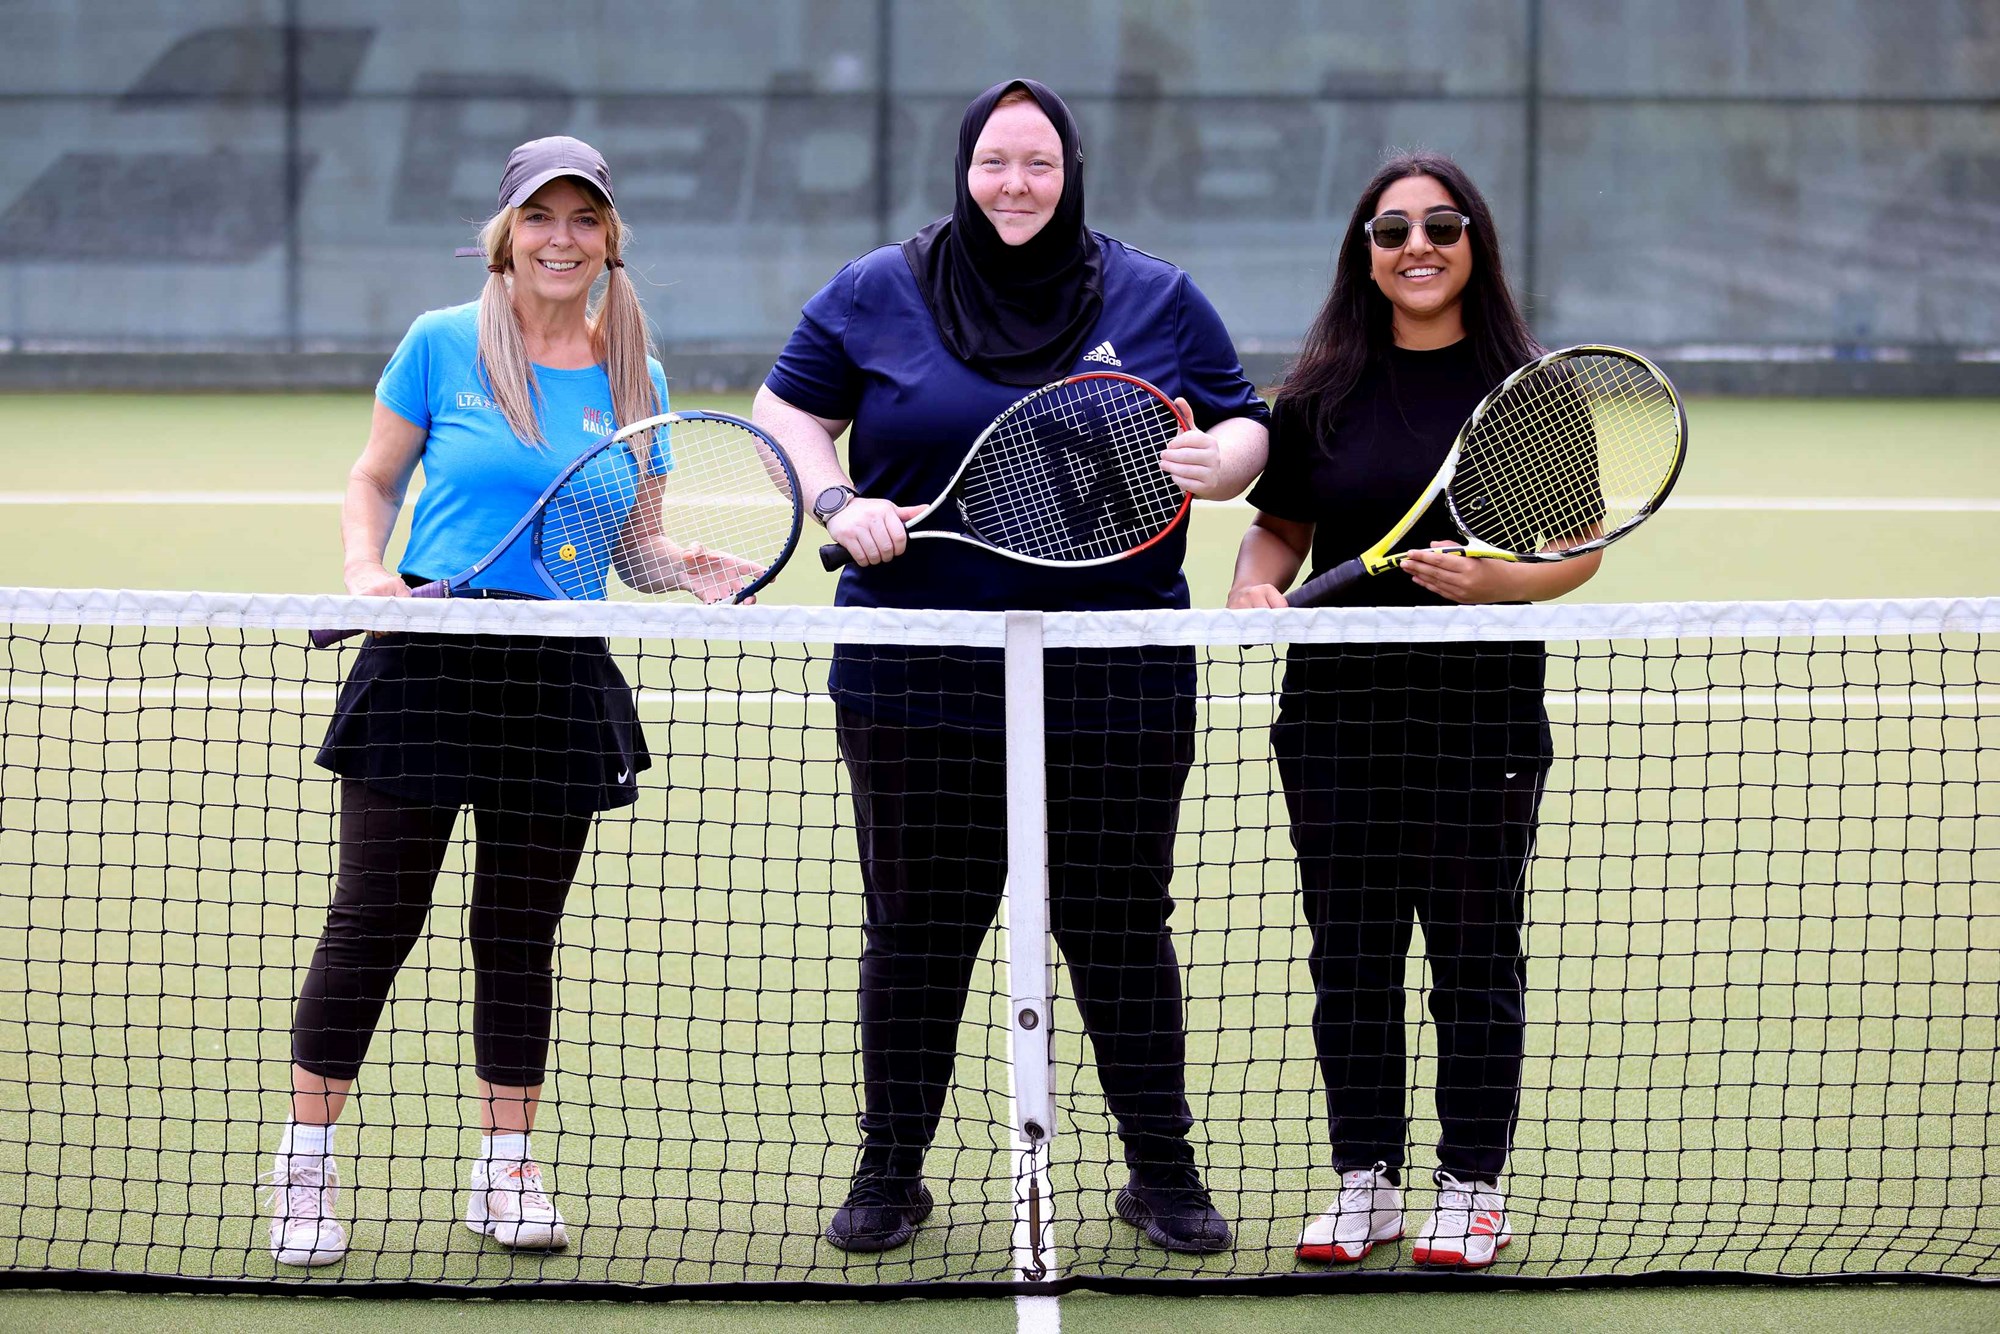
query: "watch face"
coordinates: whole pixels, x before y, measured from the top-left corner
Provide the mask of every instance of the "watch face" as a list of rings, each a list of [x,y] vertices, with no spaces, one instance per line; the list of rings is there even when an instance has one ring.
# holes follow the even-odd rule
[[[823,490],[816,499],[812,508],[815,515],[823,519],[830,516],[843,507],[846,500],[852,493],[845,486],[835,486]]]

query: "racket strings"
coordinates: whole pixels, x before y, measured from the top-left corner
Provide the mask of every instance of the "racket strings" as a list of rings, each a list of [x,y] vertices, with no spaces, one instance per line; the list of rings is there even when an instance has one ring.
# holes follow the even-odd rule
[[[578,599],[629,598],[674,594],[704,602],[728,601],[758,579],[788,551],[796,531],[798,500],[790,474],[763,436],[742,425],[723,420],[683,419],[615,445],[584,466],[549,500],[540,526],[537,555],[567,596]]]
[[[1049,387],[1020,404],[988,433],[957,484],[955,502],[967,530],[1002,550],[1039,559],[1072,562],[1111,557],[1145,544],[1172,524],[1185,506],[1185,494],[1160,465],[1160,453],[1181,429],[1171,406],[1149,389],[1117,379],[1086,378]]]
[[[1616,534],[1643,517],[1673,477],[1679,454],[1680,417],[1671,392],[1643,363],[1617,355],[1585,354],[1549,363],[1512,386],[1484,411],[1468,436],[1451,491],[1452,506],[1469,536],[1487,545],[1522,553],[1570,548]]]

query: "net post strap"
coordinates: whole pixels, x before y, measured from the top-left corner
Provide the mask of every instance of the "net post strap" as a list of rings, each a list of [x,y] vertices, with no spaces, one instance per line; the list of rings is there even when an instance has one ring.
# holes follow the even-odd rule
[[[1005,888],[1009,985],[1010,1071],[1017,1155],[1014,1242],[1017,1263],[1024,1277],[1038,1281],[1050,1276],[1047,1152],[1056,1130],[1049,937],[1043,615],[1034,611],[1005,612],[1005,721],[1007,776],[1008,866]]]

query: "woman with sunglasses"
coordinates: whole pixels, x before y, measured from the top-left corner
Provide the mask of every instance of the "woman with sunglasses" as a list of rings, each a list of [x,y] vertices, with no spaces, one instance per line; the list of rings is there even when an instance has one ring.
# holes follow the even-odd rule
[[[1300,866],[1316,996],[1314,1025],[1340,1193],[1300,1236],[1301,1259],[1352,1262],[1404,1233],[1402,1183],[1408,1133],[1404,974],[1413,925],[1421,920],[1433,982],[1429,1006],[1439,1029],[1437,1205],[1411,1249],[1416,1263],[1482,1269],[1511,1238],[1500,1184],[1517,1116],[1525,1028],[1523,935],[1526,877],[1551,745],[1542,703],[1544,652],[1538,643],[1301,645],[1290,649],[1273,741]],[[1498,381],[1540,352],[1505,282],[1492,213],[1460,166],[1436,153],[1395,155],[1368,183],[1348,225],[1332,287],[1278,395],[1268,468],[1249,498],[1258,512],[1240,547],[1229,606],[1284,607],[1283,593],[1309,559],[1315,573],[1349,559],[1393,525],[1438,469],[1465,418]],[[1349,592],[1348,604],[1405,606],[1537,601],[1570,592],[1596,572],[1597,554],[1554,565],[1523,565],[1428,551]],[[1451,546],[1458,536],[1441,499],[1410,533],[1411,545]]]

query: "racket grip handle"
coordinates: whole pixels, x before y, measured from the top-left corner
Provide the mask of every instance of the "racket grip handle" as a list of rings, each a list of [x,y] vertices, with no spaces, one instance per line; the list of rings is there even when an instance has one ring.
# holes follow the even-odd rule
[[[332,630],[321,629],[309,631],[309,642],[316,648],[327,648],[364,632],[352,629]],[[447,598],[451,596],[448,581],[438,580],[421,585],[411,590],[410,596],[418,598]]]
[[[819,554],[822,565],[827,571],[835,571],[852,564],[852,558],[844,546],[838,543],[826,543],[819,548]]]
[[[1360,558],[1353,558],[1315,577],[1286,596],[1287,606],[1294,608],[1307,608],[1322,605],[1333,596],[1369,577],[1366,567]]]

